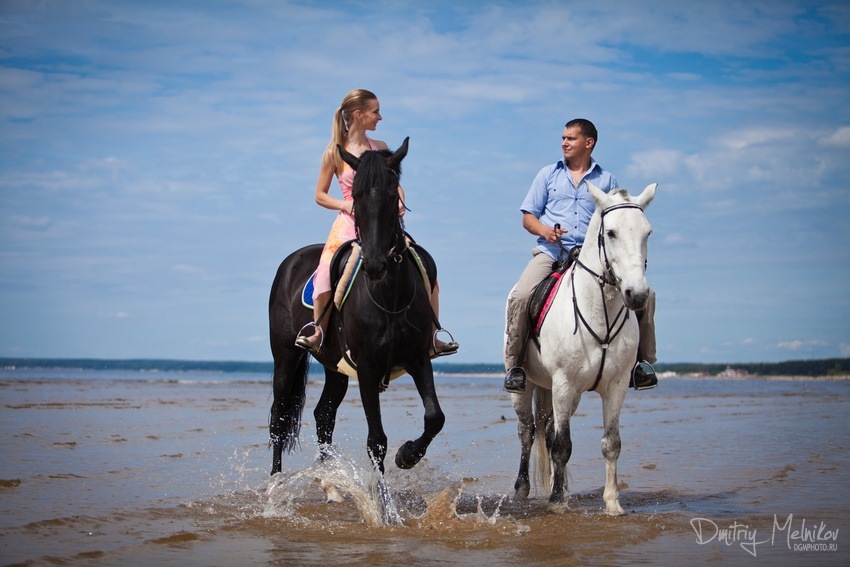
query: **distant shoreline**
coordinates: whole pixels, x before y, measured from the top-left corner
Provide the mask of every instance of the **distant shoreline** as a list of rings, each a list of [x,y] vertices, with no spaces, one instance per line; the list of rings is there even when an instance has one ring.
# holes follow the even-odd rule
[[[846,381],[850,380],[850,375],[819,375],[815,376],[799,375],[749,375],[733,376],[666,374],[658,377],[660,380],[673,379],[698,380],[722,380],[726,381],[743,380],[788,381]],[[442,372],[434,371],[435,376],[455,377],[496,378],[500,379],[504,378],[504,373],[480,373]]]
[[[845,381],[850,380],[850,375],[817,375],[813,376],[805,375],[757,375],[727,376],[705,375],[694,376],[692,375],[676,375],[672,376],[661,376],[660,379],[674,378],[690,380],[697,380],[706,379],[732,381],[735,380],[753,380],[776,381]]]
[[[675,377],[686,379],[718,379],[723,380],[746,379],[750,380],[839,381],[850,380],[850,358],[787,361],[774,363],[742,363],[738,364],[690,363],[656,364],[655,369],[660,379]],[[197,371],[231,373],[264,374],[271,377],[273,370],[273,362],[215,361],[203,361],[160,359],[101,359],[0,357],[0,369],[11,370],[23,369],[36,370],[42,369],[144,372],[188,372]],[[458,363],[435,361],[433,366],[435,376],[502,378],[504,370],[500,363]],[[310,374],[320,374],[323,370],[317,362],[311,361]]]

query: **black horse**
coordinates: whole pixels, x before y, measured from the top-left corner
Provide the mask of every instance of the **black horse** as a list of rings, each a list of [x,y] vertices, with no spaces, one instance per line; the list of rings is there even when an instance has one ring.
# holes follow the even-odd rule
[[[362,274],[356,278],[341,311],[332,307],[323,345],[315,357],[325,367],[325,385],[314,414],[320,451],[331,444],[337,411],[347,391],[349,377],[338,370],[346,350],[356,369],[362,402],[368,425],[367,449],[372,462],[383,473],[388,441],[381,420],[379,393],[385,388],[391,371],[403,370],[413,378],[425,408],[424,431],[418,439],[406,442],[398,451],[394,462],[401,468],[411,468],[423,457],[431,441],[441,431],[445,419],[436,395],[430,356],[432,323],[435,319],[429,300],[431,292],[411,256],[399,216],[399,186],[400,165],[408,150],[408,138],[394,154],[388,150],[367,151],[359,159],[338,146],[341,157],[356,171],[353,188],[354,210],[358,238],[362,251]],[[283,450],[289,452],[297,445],[305,396],[309,358],[308,353],[294,344],[303,325],[312,321],[312,311],[304,307],[300,297],[305,283],[317,266],[323,245],[317,244],[299,249],[282,262],[272,285],[269,308],[271,346],[274,360],[273,397],[270,419],[270,435],[273,452],[272,475],[281,471]]]

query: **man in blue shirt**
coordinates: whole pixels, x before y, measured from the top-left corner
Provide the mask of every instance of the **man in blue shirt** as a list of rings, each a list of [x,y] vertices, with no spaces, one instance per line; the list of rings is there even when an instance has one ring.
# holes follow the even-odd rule
[[[528,306],[535,287],[552,273],[554,264],[561,252],[558,239],[567,251],[582,246],[596,204],[586,187],[588,181],[606,193],[619,187],[617,180],[611,173],[603,169],[591,156],[599,135],[591,121],[575,118],[566,124],[562,136],[563,159],[540,170],[533,182],[520,208],[523,215],[523,227],[537,238],[537,245],[532,251],[533,256],[508,297],[505,354],[506,374],[504,388],[510,392],[521,392],[525,389],[526,375],[523,366],[526,345],[529,337]],[[655,296],[651,292],[648,304],[638,316],[640,328],[639,360],[655,363],[655,343],[654,320]],[[642,390],[657,385],[657,379],[652,371],[646,372],[638,365],[633,378],[635,387]]]

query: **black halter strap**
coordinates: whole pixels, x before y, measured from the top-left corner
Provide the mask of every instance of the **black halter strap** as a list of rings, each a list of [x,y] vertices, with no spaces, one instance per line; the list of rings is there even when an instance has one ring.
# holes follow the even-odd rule
[[[604,209],[601,213],[600,226],[598,234],[598,246],[602,253],[606,272],[607,279],[606,283],[619,287],[619,283],[611,268],[606,249],[604,237],[605,231],[605,216],[612,211],[629,208],[634,208],[643,211],[642,207],[636,203],[626,202],[613,205]]]

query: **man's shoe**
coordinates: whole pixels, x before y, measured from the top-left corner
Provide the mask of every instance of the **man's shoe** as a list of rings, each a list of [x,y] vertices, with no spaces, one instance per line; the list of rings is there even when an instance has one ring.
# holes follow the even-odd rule
[[[521,393],[525,390],[526,380],[526,375],[524,370],[520,367],[513,367],[507,371],[504,383],[504,388],[507,392],[514,393]]]
[[[658,380],[653,368],[649,363],[643,362],[639,362],[633,370],[629,386],[634,388],[636,390],[645,390],[655,388],[658,384]]]

